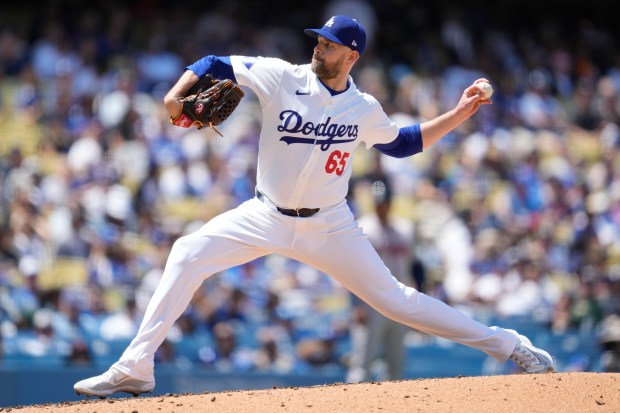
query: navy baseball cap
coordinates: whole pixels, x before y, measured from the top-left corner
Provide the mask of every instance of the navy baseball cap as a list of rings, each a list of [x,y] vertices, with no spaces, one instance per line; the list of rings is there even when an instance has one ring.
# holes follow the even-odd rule
[[[333,16],[326,22],[322,28],[318,29],[304,29],[305,34],[314,37],[322,36],[333,42],[346,46],[362,54],[366,45],[366,34],[365,30],[356,20],[346,16]]]

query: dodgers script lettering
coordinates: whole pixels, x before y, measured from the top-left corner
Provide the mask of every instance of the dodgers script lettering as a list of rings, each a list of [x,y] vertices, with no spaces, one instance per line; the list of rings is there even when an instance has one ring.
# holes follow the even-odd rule
[[[296,136],[284,136],[279,139],[289,144],[296,143],[300,143],[320,145],[322,151],[327,151],[332,144],[339,144],[353,141],[357,139],[358,133],[358,125],[344,125],[331,123],[331,117],[328,117],[325,122],[315,124],[309,121],[305,122],[300,114],[292,110],[286,110],[281,112],[279,117],[282,122],[282,124],[276,128],[280,132],[299,134],[307,136],[326,137],[327,139],[308,138]],[[335,139],[337,138],[351,138],[349,139]]]

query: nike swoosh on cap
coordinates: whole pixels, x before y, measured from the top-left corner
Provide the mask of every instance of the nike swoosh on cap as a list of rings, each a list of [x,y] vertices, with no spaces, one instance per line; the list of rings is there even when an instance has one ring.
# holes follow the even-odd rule
[[[296,92],[296,95],[310,95],[311,93],[312,92],[301,89],[298,89]]]

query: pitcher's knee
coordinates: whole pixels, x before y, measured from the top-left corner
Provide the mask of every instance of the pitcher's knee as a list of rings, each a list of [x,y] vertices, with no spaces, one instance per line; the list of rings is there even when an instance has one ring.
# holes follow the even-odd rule
[[[410,316],[412,309],[410,308],[411,304],[405,300],[392,300],[388,301],[385,301],[380,304],[376,308],[380,313],[389,318],[395,321],[401,322],[408,319]]]
[[[198,237],[191,235],[186,235],[179,238],[175,241],[172,247],[169,255],[169,259],[175,259],[180,261],[184,261],[191,260],[199,255],[202,250],[202,246],[200,241],[200,237]]]
[[[420,311],[417,304],[418,300],[416,299],[417,291],[413,289],[400,290],[397,294],[394,294],[388,298],[375,303],[374,306],[381,314],[397,322],[403,322],[410,321],[415,318],[415,314]]]

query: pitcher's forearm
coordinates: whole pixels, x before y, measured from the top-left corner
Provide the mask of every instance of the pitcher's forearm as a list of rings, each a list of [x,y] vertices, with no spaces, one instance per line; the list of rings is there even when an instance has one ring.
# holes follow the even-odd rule
[[[200,78],[190,70],[186,70],[176,83],[165,96],[163,100],[165,106],[170,116],[175,116],[179,114],[182,106],[180,100],[185,94]]]
[[[453,109],[431,120],[421,123],[420,127],[423,143],[423,148],[426,149],[438,141],[444,136],[459,126],[470,117],[465,113],[460,113],[457,109]]]

